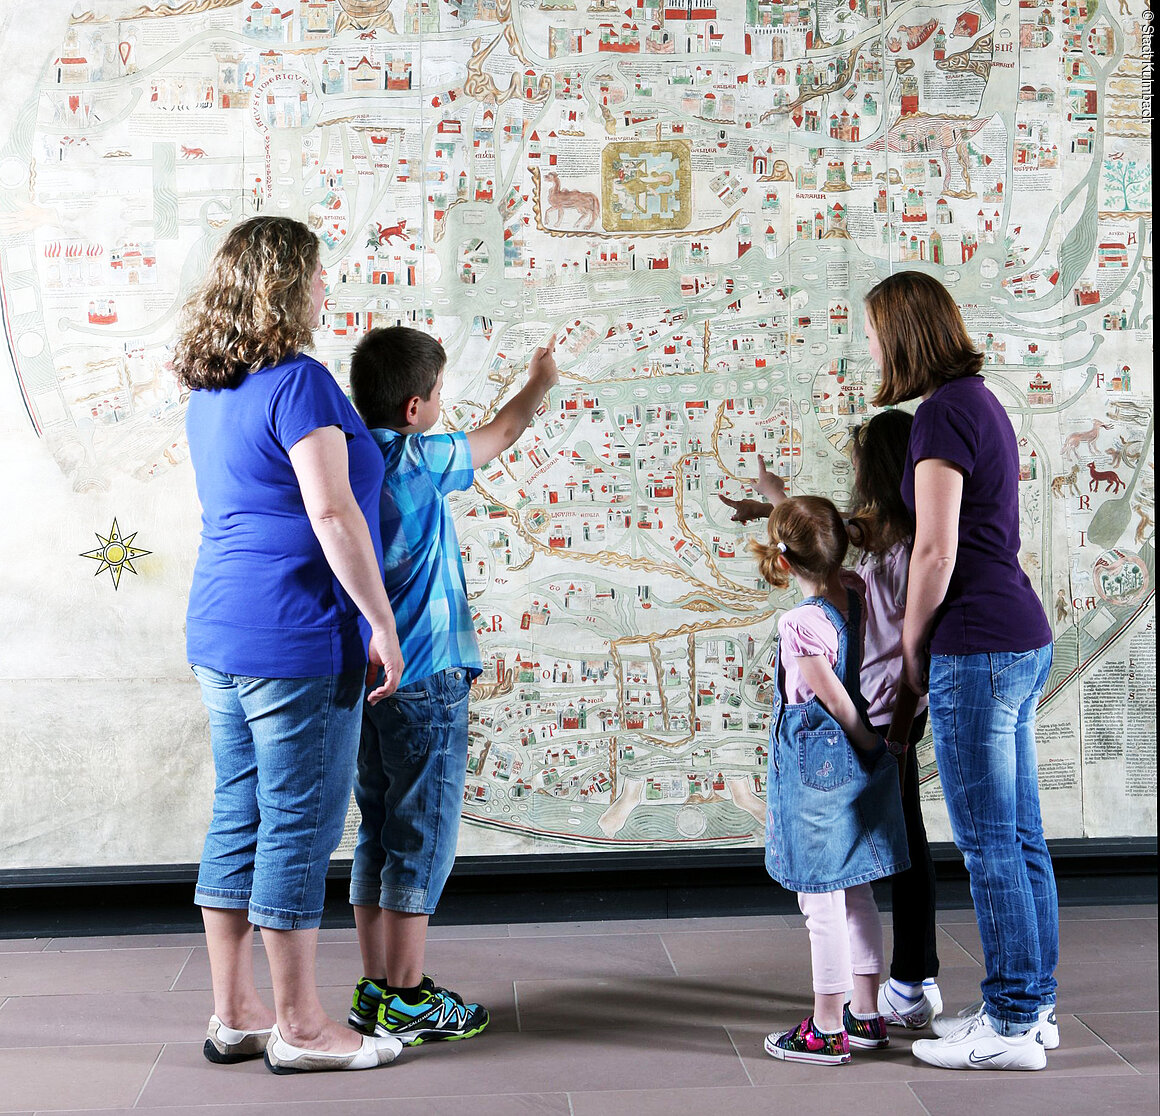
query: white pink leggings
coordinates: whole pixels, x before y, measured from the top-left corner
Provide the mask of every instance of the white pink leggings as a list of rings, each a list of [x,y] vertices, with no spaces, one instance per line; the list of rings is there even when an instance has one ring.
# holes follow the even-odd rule
[[[799,906],[806,919],[810,937],[814,993],[831,995],[852,989],[852,975],[870,975],[880,973],[885,969],[882,925],[870,884],[862,884],[833,893],[798,893]]]

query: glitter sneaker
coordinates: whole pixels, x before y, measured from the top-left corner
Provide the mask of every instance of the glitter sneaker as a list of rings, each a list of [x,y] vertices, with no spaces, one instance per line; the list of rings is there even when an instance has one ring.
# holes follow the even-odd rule
[[[772,1033],[766,1037],[764,1044],[765,1051],[771,1056],[782,1060],[829,1065],[842,1065],[851,1060],[849,1038],[845,1030],[835,1033],[820,1033],[815,1027],[812,1016],[805,1019],[793,1030],[782,1033]]]
[[[887,1021],[881,1014],[872,1019],[860,1019],[854,1016],[848,1003],[844,1007],[843,1024],[847,1033],[849,1046],[853,1048],[874,1049],[887,1047],[890,1043],[886,1028]]]

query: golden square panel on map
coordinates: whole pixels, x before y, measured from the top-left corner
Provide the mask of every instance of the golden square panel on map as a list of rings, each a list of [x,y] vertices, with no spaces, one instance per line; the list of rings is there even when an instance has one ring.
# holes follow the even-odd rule
[[[604,228],[613,232],[630,231],[650,232],[682,229],[688,225],[691,217],[692,183],[691,150],[689,143],[682,140],[659,140],[655,141],[617,141],[606,146],[602,152],[601,173]]]

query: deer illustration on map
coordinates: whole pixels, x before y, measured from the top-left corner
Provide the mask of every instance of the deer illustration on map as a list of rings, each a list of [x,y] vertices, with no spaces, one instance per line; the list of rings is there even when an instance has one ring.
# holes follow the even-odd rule
[[[1121,488],[1125,487],[1124,483],[1116,472],[1110,470],[1102,471],[1096,469],[1094,461],[1089,461],[1088,466],[1090,474],[1089,491],[1098,491],[1100,482],[1105,482],[1105,491],[1110,490],[1116,492]]]
[[[553,211],[557,214],[556,222],[562,222],[564,211],[568,209],[575,209],[579,215],[578,219],[588,218],[588,223],[584,228],[592,228],[599,216],[600,210],[599,200],[595,194],[573,189],[561,189],[559,176],[554,172],[549,172],[543,176],[550,184],[547,196],[548,205],[545,212],[545,219],[552,220]]]
[[[1091,429],[1087,431],[1077,432],[1068,435],[1064,442],[1063,449],[1063,456],[1074,460],[1078,459],[1078,451],[1081,445],[1085,447],[1089,453],[1094,452],[1096,440],[1101,430],[1111,430],[1110,426],[1096,418]]]

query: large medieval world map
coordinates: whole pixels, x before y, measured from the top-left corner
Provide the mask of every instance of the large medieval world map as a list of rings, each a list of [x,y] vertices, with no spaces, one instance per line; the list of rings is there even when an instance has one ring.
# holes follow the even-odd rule
[[[462,854],[749,846],[761,841],[776,616],[794,599],[767,589],[721,496],[748,493],[760,456],[797,491],[848,501],[850,433],[871,414],[877,383],[862,327],[861,296],[892,269],[930,270],[953,291],[1019,439],[1022,560],[1056,631],[1055,663],[1039,718],[1040,773],[1049,837],[1155,834],[1154,474],[1152,461],[1151,12],[1137,0],[744,0],[718,5],[672,0],[85,0],[67,8],[8,89],[0,172],[0,276],[12,391],[5,427],[23,447],[7,521],[5,605],[25,640],[5,658],[2,723],[16,730],[16,775],[33,789],[0,831],[8,865],[196,860],[210,788],[204,726],[182,658],[181,624],[199,517],[184,436],[184,399],[169,369],[177,314],[227,225],[256,212],[303,218],[321,237],[328,294],[315,351],[345,387],[351,347],[369,327],[404,322],[434,333],[449,352],[443,428],[462,429],[487,419],[521,383],[532,347],[556,335],[561,379],[529,433],[453,502],[485,669],[473,692]],[[930,746],[920,752],[930,835],[949,838]],[[58,518],[34,552],[14,548],[42,508]],[[60,821],[62,798],[94,821],[90,845]],[[47,648],[71,631],[62,678]]]

